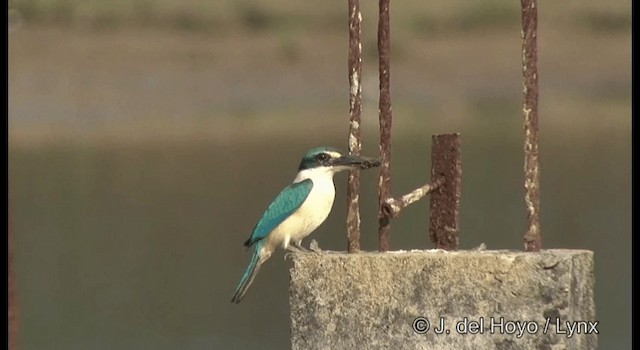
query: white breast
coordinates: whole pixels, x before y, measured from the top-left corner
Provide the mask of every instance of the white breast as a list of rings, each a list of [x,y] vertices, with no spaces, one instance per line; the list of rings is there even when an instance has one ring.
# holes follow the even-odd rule
[[[310,193],[301,207],[288,218],[275,228],[269,236],[270,245],[274,247],[281,244],[286,249],[291,242],[299,241],[305,238],[323,223],[330,213],[335,197],[335,187],[333,181],[333,173],[321,171],[317,171],[310,170],[299,173],[294,182],[298,182],[310,178],[313,182],[313,186]]]

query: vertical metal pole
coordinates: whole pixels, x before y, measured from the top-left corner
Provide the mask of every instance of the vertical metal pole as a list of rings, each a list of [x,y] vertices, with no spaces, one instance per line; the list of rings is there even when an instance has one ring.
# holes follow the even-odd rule
[[[13,222],[10,199],[9,196],[8,207],[8,258],[8,328],[8,350],[14,350],[18,349],[19,323],[19,314],[15,268],[15,246]]]
[[[388,251],[390,248],[389,242],[390,218],[383,210],[383,205],[386,199],[391,197],[391,182],[390,169],[391,147],[391,131],[392,119],[390,95],[390,37],[389,14],[389,4],[390,0],[379,0],[378,44],[379,60],[379,86],[380,90],[379,107],[380,139],[380,143],[381,163],[379,181],[379,207],[378,211],[379,227],[379,251]]]
[[[359,0],[348,0],[349,11],[349,55],[348,60],[350,95],[350,118],[348,144],[349,153],[353,155],[360,155],[361,149],[361,135],[360,131],[361,113],[361,87],[362,65],[361,53],[362,49],[360,37],[361,31],[361,16]],[[350,172],[348,180],[347,197],[347,221],[348,253],[354,253],[360,251],[360,224],[359,201],[360,173],[359,169],[355,169]]]
[[[537,0],[521,0],[522,12],[522,33],[523,43],[522,47],[524,100],[523,107],[525,140],[524,145],[525,160],[524,164],[525,178],[525,201],[528,217],[528,228],[524,238],[525,251],[535,252],[541,250],[541,242],[539,216],[539,168],[538,145],[538,85],[537,62]]]
[[[432,135],[432,164],[431,179],[432,183],[444,180],[441,186],[430,195],[430,221],[429,236],[436,249],[456,250],[459,242],[458,234],[459,212],[461,189],[461,177],[460,134]]]

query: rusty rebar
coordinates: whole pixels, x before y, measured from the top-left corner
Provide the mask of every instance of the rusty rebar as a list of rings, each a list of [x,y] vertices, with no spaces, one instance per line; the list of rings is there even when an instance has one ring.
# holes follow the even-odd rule
[[[405,207],[419,200],[428,194],[438,189],[444,182],[444,178],[440,178],[433,183],[429,183],[422,186],[398,198],[387,198],[383,206],[383,211],[384,209],[386,215],[390,216],[392,218],[397,218]]]
[[[362,49],[360,36],[361,32],[361,16],[359,0],[348,0],[349,11],[349,55],[348,59],[349,79],[349,97],[350,105],[349,112],[350,118],[348,142],[349,153],[353,155],[360,155],[361,151],[361,135],[360,128],[362,105],[361,103]],[[359,202],[360,170],[356,169],[350,171],[348,179],[347,198],[347,223],[348,253],[354,253],[360,251],[360,221]]]
[[[432,135],[432,161],[431,182],[443,181],[442,185],[430,195],[430,223],[429,234],[430,240],[437,249],[454,250],[458,247],[459,240],[458,236],[459,230],[459,211],[461,191],[461,177],[460,134],[454,134]]]
[[[380,144],[381,163],[379,179],[379,191],[378,195],[379,203],[378,215],[379,225],[379,251],[388,251],[390,248],[389,242],[390,222],[390,218],[383,209],[386,200],[391,197],[391,171],[390,167],[391,149],[391,132],[392,118],[390,96],[390,37],[389,14],[389,6],[390,0],[379,0],[378,42],[379,64],[379,87],[380,91],[379,104]]]
[[[541,250],[541,242],[539,216],[539,168],[538,145],[538,85],[537,62],[537,0],[521,0],[522,14],[522,40],[523,91],[524,99],[523,105],[524,125],[524,148],[525,160],[524,164],[525,180],[525,199],[528,221],[528,227],[524,239],[524,246],[526,251],[534,252]]]
[[[8,255],[8,331],[8,350],[14,350],[18,349],[19,325],[19,308],[16,282],[15,261],[15,246],[13,220],[12,216],[10,198],[9,196],[8,209],[8,229],[7,233]]]

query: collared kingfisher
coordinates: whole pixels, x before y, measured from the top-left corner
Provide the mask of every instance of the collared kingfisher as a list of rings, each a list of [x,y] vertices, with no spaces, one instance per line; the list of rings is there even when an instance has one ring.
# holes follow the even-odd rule
[[[297,174],[292,184],[284,188],[268,207],[254,228],[250,238],[243,243],[247,249],[253,247],[253,254],[249,264],[239,283],[231,300],[232,303],[239,303],[242,299],[258,272],[261,265],[268,259],[278,246],[282,246],[286,250],[297,252],[306,252],[307,248],[302,248],[301,241],[323,223],[330,213],[335,197],[334,174],[338,172],[358,168],[365,169],[381,165],[379,160],[346,154],[338,149],[330,147],[320,147],[309,150],[302,159],[299,165]]]

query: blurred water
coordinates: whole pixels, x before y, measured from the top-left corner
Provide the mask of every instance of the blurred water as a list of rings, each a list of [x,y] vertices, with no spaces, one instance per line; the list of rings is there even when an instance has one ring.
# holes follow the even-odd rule
[[[77,141],[42,147],[11,147],[10,152],[10,183],[15,219],[23,349],[209,349],[213,348],[280,349],[289,347],[288,288],[288,264],[278,252],[264,267],[241,305],[229,304],[230,296],[249,258],[241,245],[271,198],[293,178],[299,158],[310,145],[307,139],[274,139],[267,148],[263,142],[221,143],[215,140],[133,145],[111,145]],[[542,186],[542,214],[543,245],[548,248],[574,248],[595,250],[596,265],[596,311],[600,326],[599,344],[602,349],[630,348],[631,249],[630,138],[623,134],[604,144],[596,134],[580,139],[549,137],[543,149]],[[483,134],[463,135],[463,186],[460,248],[467,249],[485,242],[489,249],[520,249],[526,221],[522,193],[522,160],[520,139]],[[423,138],[408,133],[394,141],[394,193],[406,192],[423,182],[428,171],[429,146]],[[422,201],[408,208],[392,225],[392,245],[395,249],[427,248],[428,201]],[[344,250],[346,175],[336,176],[338,193],[334,209],[327,222],[312,235],[324,249]],[[376,249],[376,170],[363,173],[362,197],[363,245],[366,250]],[[326,139],[326,144],[343,145],[343,139]]]

